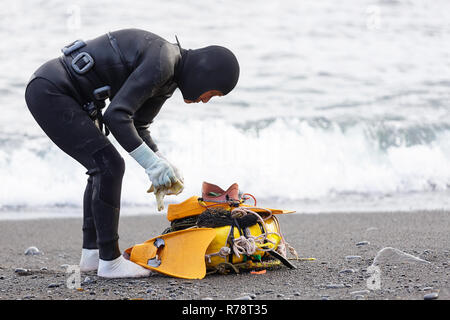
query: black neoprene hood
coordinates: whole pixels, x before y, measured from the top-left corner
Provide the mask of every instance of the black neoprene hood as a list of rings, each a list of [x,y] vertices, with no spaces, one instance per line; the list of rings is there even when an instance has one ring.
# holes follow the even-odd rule
[[[237,60],[234,54],[228,49],[224,47],[215,45],[193,50],[182,50],[182,58],[180,64],[177,69],[176,81],[184,99],[194,101],[198,99],[201,94],[211,90],[217,90],[221,92],[225,95],[229,93],[236,85],[238,81],[240,68]]]

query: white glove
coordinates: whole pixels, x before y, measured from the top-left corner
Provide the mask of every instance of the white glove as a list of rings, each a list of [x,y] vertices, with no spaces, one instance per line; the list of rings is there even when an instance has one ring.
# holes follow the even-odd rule
[[[157,151],[156,154],[157,155],[168,163],[172,168],[175,174],[176,178],[184,184],[184,177],[181,171],[174,165],[159,151]]]
[[[153,185],[157,189],[163,187],[169,188],[172,184],[177,181],[177,178],[174,171],[170,165],[167,161],[157,156],[144,142],[138,147],[136,149],[129,153],[145,170],[149,177]]]

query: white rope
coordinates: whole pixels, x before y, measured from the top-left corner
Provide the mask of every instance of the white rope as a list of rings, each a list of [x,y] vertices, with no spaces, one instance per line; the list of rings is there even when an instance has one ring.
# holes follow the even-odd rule
[[[205,257],[208,259],[208,263],[211,263],[211,257],[214,256],[219,256],[223,258],[225,258],[231,253],[231,249],[230,248],[225,246],[220,249],[219,252],[214,253],[205,255]]]
[[[235,255],[239,258],[241,254],[251,255],[256,251],[257,247],[255,241],[256,240],[252,237],[247,238],[244,236],[240,236],[239,238],[235,238],[233,241],[233,251]]]

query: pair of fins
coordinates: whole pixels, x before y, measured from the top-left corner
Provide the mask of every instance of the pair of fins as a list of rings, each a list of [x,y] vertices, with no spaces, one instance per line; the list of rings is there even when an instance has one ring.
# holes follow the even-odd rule
[[[216,236],[216,228],[190,228],[161,235],[127,249],[124,253],[125,257],[143,267],[159,273],[174,277],[188,279],[203,279],[206,274],[206,268],[205,255],[209,246]],[[204,182],[202,186],[202,198],[203,204],[199,202],[200,198],[193,196],[178,204],[169,205],[167,216],[169,221],[200,214],[205,210],[205,206],[218,203],[222,206],[229,207],[229,201],[240,202],[239,189],[236,183],[225,190],[211,183]],[[155,189],[152,185],[147,192],[155,194],[159,212],[164,208],[164,195],[178,195],[184,188],[182,181],[177,180],[170,188],[161,188]],[[264,208],[260,209],[239,202],[240,207],[249,207],[256,212],[269,210],[274,214],[290,213],[295,211]],[[290,268],[295,268],[292,264],[274,251],[269,251],[269,253],[280,260]]]
[[[125,250],[124,254],[126,258],[143,267],[162,274],[173,277],[187,279],[203,279],[206,274],[206,269],[205,254],[210,244],[216,236],[216,230],[213,228],[192,228],[164,234],[132,247]],[[297,268],[281,255],[274,251],[268,251],[269,254],[278,259],[289,268],[294,269]]]
[[[193,228],[173,232],[161,235],[127,249],[124,254],[126,258],[143,267],[159,273],[174,277],[186,279],[201,279],[205,277],[206,271],[205,255],[208,247],[217,234],[214,228]]]

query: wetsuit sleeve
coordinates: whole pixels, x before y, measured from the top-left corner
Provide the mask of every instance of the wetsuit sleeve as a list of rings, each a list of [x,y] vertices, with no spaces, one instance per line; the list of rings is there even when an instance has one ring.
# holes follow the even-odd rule
[[[158,152],[158,148],[156,144],[153,140],[148,129],[153,120],[159,112],[162,106],[166,100],[166,98],[155,97],[157,98],[152,98],[145,102],[141,108],[134,114],[133,119],[134,125],[138,133],[141,138],[154,152]]]
[[[149,100],[165,80],[162,75],[160,66],[161,66],[160,46],[156,44],[153,48],[149,48],[140,60],[136,68],[130,75],[112,100],[104,114],[104,121],[108,128],[122,147],[128,152],[132,151],[142,144],[143,140],[134,124],[133,115],[141,108],[145,101]],[[148,139],[145,133],[144,138]],[[140,126],[138,119],[138,127]]]

